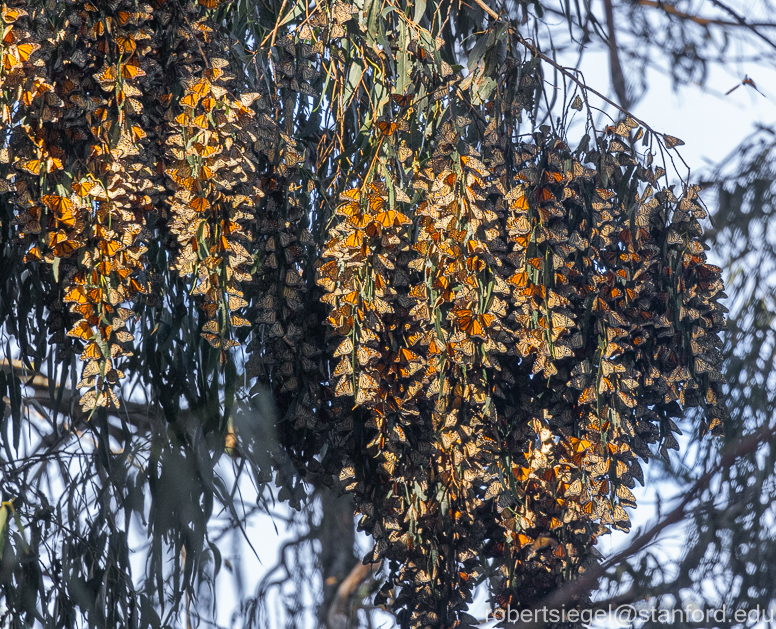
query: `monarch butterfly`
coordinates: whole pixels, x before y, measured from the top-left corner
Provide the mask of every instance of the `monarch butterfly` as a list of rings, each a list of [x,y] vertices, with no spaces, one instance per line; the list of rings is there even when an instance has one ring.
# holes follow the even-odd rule
[[[337,357],[352,354],[354,348],[353,343],[351,338],[345,338],[340,344],[332,356]]]
[[[378,389],[379,387],[377,380],[370,375],[366,373],[362,372],[359,376],[358,382],[358,386],[360,390],[371,390]]]
[[[332,12],[332,16],[336,22],[343,23],[352,19],[353,14],[357,12],[357,9],[343,2],[335,2],[332,6],[331,10]]]
[[[353,366],[351,361],[347,355],[344,355],[338,363],[333,373],[335,377],[343,375],[349,375],[353,373]]]
[[[603,394],[615,390],[615,386],[612,383],[610,379],[606,377],[602,377],[599,382],[598,391],[599,394]]]
[[[122,65],[121,68],[122,79],[132,79],[139,77],[146,76],[145,71],[141,67],[136,59],[132,59]]]
[[[360,291],[352,291],[341,297],[342,302],[346,304],[354,305],[358,305],[360,301],[359,296],[360,298]]]
[[[465,340],[455,346],[456,351],[465,356],[470,357],[474,355],[476,348],[472,340]],[[479,338],[484,338],[484,336],[479,336]],[[472,336],[476,336],[473,333]]]
[[[372,221],[372,216],[367,213],[358,213],[349,217],[348,221],[351,225],[357,229],[361,230],[366,228]]]
[[[43,203],[53,210],[56,214],[57,220],[62,223],[70,227],[73,227],[75,223],[75,216],[73,212],[74,204],[70,199],[56,195],[44,195],[41,199]]]
[[[188,90],[190,92],[201,98],[207,96],[210,91],[211,86],[206,80],[202,80],[192,85]]]
[[[664,134],[663,137],[667,148],[671,149],[680,146],[682,146],[686,143],[680,139],[676,137]]]
[[[623,522],[626,526],[630,526],[630,521],[628,516],[623,507],[619,505],[615,505],[612,515],[615,521],[616,522]]]
[[[81,373],[82,378],[89,378],[96,375],[100,373],[100,365],[99,361],[95,360],[90,360],[85,366]]]
[[[131,54],[135,52],[136,48],[136,44],[131,36],[118,35],[114,39],[119,49],[119,52],[123,54]]]
[[[357,230],[352,233],[345,241],[345,246],[349,248],[359,248],[363,245],[364,239],[364,232]]]
[[[111,84],[116,82],[117,78],[116,70],[114,66],[104,66],[99,72],[94,75],[95,80],[98,82],[103,89],[109,90],[113,87]]]
[[[81,397],[80,402],[81,406],[84,411],[89,411],[95,408],[97,400],[97,392],[93,390],[90,390]]]
[[[628,488],[621,484],[616,488],[616,494],[619,499],[624,503],[630,503],[635,507],[636,500],[634,495]]]
[[[88,342],[94,335],[92,328],[85,319],[81,319],[67,332],[67,336],[78,338]]]
[[[397,440],[403,443],[407,442],[406,436],[402,427],[398,425],[394,425],[392,432],[396,439]]]
[[[114,256],[117,252],[123,248],[123,246],[120,241],[108,240],[102,240],[98,242],[98,247],[101,253],[110,257]]]
[[[33,53],[39,49],[40,49],[40,45],[36,43],[24,43],[26,44],[21,44],[16,47],[16,53],[18,54],[18,58],[23,62],[26,62]]]
[[[375,296],[372,301],[370,305],[372,310],[373,310],[380,314],[390,314],[394,312],[393,308],[391,307],[389,303],[379,297]]]
[[[620,399],[628,408],[633,408],[638,404],[635,398],[627,393],[617,390],[617,394]]]
[[[515,273],[507,279],[507,282],[517,287],[526,287],[528,279],[527,272],[523,270]]]
[[[40,175],[41,165],[41,161],[36,159],[37,160],[30,160],[18,162],[18,166],[23,170],[31,174],[36,175]]]
[[[381,212],[374,217],[376,222],[386,228],[403,225],[411,223],[408,217],[398,211],[392,210]]]
[[[428,288],[425,283],[421,283],[411,287],[409,294],[410,298],[423,300],[428,298]]]
[[[375,359],[380,358],[381,354],[377,351],[368,347],[362,346],[357,349],[357,356],[360,366],[366,366],[371,360]]]
[[[578,496],[582,490],[582,481],[578,478],[571,483],[565,492],[565,496],[570,497]]]
[[[202,330],[205,332],[217,334],[219,330],[217,321],[213,320],[208,320],[203,326]]]
[[[226,95],[228,91],[224,88],[216,85],[210,84],[209,88],[211,92],[216,99],[220,99]]]
[[[115,332],[116,339],[120,342],[129,342],[134,340],[134,336],[130,333],[124,330],[122,330]]]
[[[472,170],[482,177],[486,177],[490,175],[490,171],[486,167],[480,160],[473,156],[469,155],[464,155],[460,157],[460,159],[462,164],[467,168]]]
[[[127,25],[135,16],[139,15],[125,10],[117,11],[116,17],[120,25],[123,26]]]
[[[378,335],[373,331],[368,328],[362,327],[360,332],[359,341],[361,343],[367,343],[380,341]]]
[[[207,130],[209,126],[208,118],[206,114],[202,114],[195,117],[191,122],[192,125],[201,129]]]
[[[399,125],[393,121],[377,121],[377,126],[381,133],[385,136],[389,137],[397,130]]]
[[[420,358],[419,355],[412,351],[402,347],[399,351],[399,359],[403,362],[409,362],[418,360]]]
[[[229,294],[228,297],[228,306],[230,310],[236,310],[243,307],[248,305],[248,302],[242,297],[237,295]]]
[[[554,311],[551,315],[552,324],[553,330],[558,329],[562,330],[574,328],[575,324],[574,320],[567,316]]]
[[[538,202],[548,202],[553,201],[557,198],[548,188],[542,187],[537,189],[535,193],[535,197]]]
[[[189,207],[193,209],[195,212],[200,213],[205,211],[211,207],[210,202],[204,197],[194,197],[189,203]]]
[[[590,386],[583,391],[578,400],[578,404],[589,404],[596,400],[597,398],[594,387]]]
[[[21,9],[13,9],[4,7],[2,11],[2,17],[3,21],[7,24],[13,23],[21,17],[27,16],[28,14],[25,10]]]
[[[200,99],[199,95],[195,93],[191,92],[184,96],[180,101],[182,105],[193,108],[196,107]]]
[[[68,257],[80,249],[81,243],[77,241],[73,240],[67,240],[60,242],[53,247],[53,252],[56,257]]]
[[[83,359],[87,359],[100,360],[103,356],[102,352],[96,342],[92,341],[86,345],[81,355]]]
[[[414,96],[413,94],[392,94],[391,97],[400,107],[405,108],[409,106],[412,103]]]
[[[221,348],[222,342],[224,340],[220,335],[204,332],[199,335],[202,337],[209,343],[211,347],[216,348],[216,349]]]

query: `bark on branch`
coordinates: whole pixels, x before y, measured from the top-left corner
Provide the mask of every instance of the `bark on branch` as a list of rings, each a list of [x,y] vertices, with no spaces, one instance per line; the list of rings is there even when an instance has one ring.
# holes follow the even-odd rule
[[[363,582],[373,574],[379,570],[379,565],[357,563],[348,575],[341,583],[338,588],[327,613],[327,629],[347,629],[349,617],[349,609],[351,597],[358,589]]]

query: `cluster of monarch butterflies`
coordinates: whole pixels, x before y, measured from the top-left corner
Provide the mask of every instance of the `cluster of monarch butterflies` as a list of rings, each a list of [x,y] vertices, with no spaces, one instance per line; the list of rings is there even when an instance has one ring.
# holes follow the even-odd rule
[[[51,26],[49,8],[27,4],[4,8],[4,16],[16,16],[5,40],[35,38],[31,56],[22,55],[18,72],[3,78],[3,89],[16,91],[13,98],[22,105],[3,121],[9,137],[3,151],[12,169],[6,186],[17,209],[20,241],[30,244],[24,260],[53,265],[59,295],[54,295],[49,322],[53,342],[62,343],[65,336],[79,340],[84,364],[79,385],[88,389],[80,401],[85,409],[119,405],[113,389],[124,376],[117,363],[131,352],[126,345],[134,339],[126,327],[133,314],[125,304],[148,291],[148,278],[143,272],[144,213],[149,212],[163,187],[154,179],[155,163],[139,156],[147,137],[140,98],[159,72],[149,24],[151,8],[119,2],[109,17],[89,2],[73,2],[59,13],[58,28]],[[3,53],[12,54],[13,45]]]
[[[667,457],[667,449],[677,448],[675,419],[688,407],[702,407],[706,430],[719,434],[726,411],[716,401],[722,381],[718,333],[724,324],[720,269],[706,263],[699,220],[706,216],[692,185],[676,196],[659,166],[636,164],[628,145],[638,125],[628,118],[573,151],[559,134],[544,126],[530,142],[511,142],[512,105],[497,99],[485,105],[481,119],[449,113],[433,134],[432,151],[423,168],[402,153],[412,135],[400,119],[377,124],[377,133],[392,139],[383,152],[393,167],[370,172],[359,185],[341,192],[316,275],[328,308],[330,380],[338,429],[331,441],[345,461],[339,477],[355,495],[361,528],[371,533],[376,545],[365,561],[389,560],[394,567],[376,600],[391,603],[403,626],[455,626],[468,621],[464,612],[474,587],[487,573],[498,605],[531,606],[595,559],[595,540],[611,528],[629,530],[628,507],[636,507],[632,487],[644,477],[637,457],[650,458],[652,443]],[[524,75],[515,102],[529,105],[531,84]],[[458,111],[470,110],[475,97],[459,94]]]
[[[442,58],[443,41],[415,23],[391,22],[390,46],[374,47],[357,8],[345,2],[316,3],[296,25],[273,34],[272,81],[276,94],[234,94],[227,52],[211,14],[219,2],[73,1],[58,3],[11,2],[2,6],[2,123],[7,137],[0,156],[26,262],[50,268],[54,281],[49,309],[51,341],[82,355],[83,409],[117,405],[122,359],[133,351],[132,321],[147,307],[160,307],[159,275],[145,254],[152,238],[164,241],[164,254],[204,314],[200,335],[224,362],[250,328],[246,375],[270,386],[281,410],[280,437],[299,464],[340,479],[355,496],[360,527],[375,537],[368,561],[389,560],[389,575],[376,600],[393,606],[403,627],[462,626],[474,586],[487,577],[498,605],[529,606],[594,560],[596,539],[613,527],[628,530],[635,482],[644,480],[638,459],[677,447],[675,420],[686,407],[703,407],[703,429],[718,433],[726,413],[717,400],[721,382],[718,332],[724,324],[720,270],[706,262],[699,220],[706,216],[692,185],[675,193],[656,164],[636,162],[629,143],[640,131],[629,117],[571,149],[562,132],[543,126],[530,141],[519,141],[523,112],[532,111],[542,78],[537,63],[509,57],[496,77],[487,77],[482,63],[465,76]],[[340,138],[322,134],[313,156],[293,137],[299,104],[327,105],[319,93],[322,76],[332,76],[339,122],[368,99],[344,93],[352,71],[345,61],[356,46],[369,60],[359,85],[377,85],[382,96],[348,172],[334,165],[348,149]],[[486,77],[500,89],[484,100]],[[401,74],[385,59],[389,51],[400,59]]]
[[[168,110],[170,134],[165,139],[168,166],[165,171],[176,191],[171,206],[173,219],[169,227],[179,245],[174,265],[181,276],[198,276],[191,294],[203,297],[202,307],[207,317],[201,333],[211,346],[218,349],[221,363],[226,363],[228,350],[240,344],[235,339],[234,328],[249,326],[251,322],[239,313],[248,303],[240,284],[252,281],[250,270],[254,260],[245,245],[250,243],[250,235],[244,224],[254,219],[254,209],[264,195],[258,182],[256,160],[253,154],[253,144],[257,139],[256,113],[249,107],[262,96],[257,93],[244,94],[236,101],[226,87],[234,79],[227,73],[228,61],[209,53],[207,37],[203,44],[204,58],[193,55],[188,44],[184,53],[190,55],[188,72],[183,80],[184,92],[177,104],[181,111]]]
[[[16,209],[19,242],[29,245],[24,260],[52,266],[58,294],[51,298],[49,323],[53,343],[76,339],[84,365],[79,386],[89,389],[80,399],[84,410],[119,404],[114,390],[124,375],[117,362],[131,353],[132,333],[127,329],[135,314],[130,306],[141,295],[149,305],[159,304],[159,296],[150,293],[152,275],[144,257],[150,216],[157,223],[171,210],[170,231],[178,242],[174,265],[182,276],[197,275],[191,293],[204,296],[202,307],[208,317],[201,333],[226,361],[226,350],[237,344],[231,329],[250,323],[236,312],[247,304],[238,285],[251,280],[252,255],[244,245],[250,237],[243,228],[262,196],[256,175],[257,152],[268,148],[257,141],[273,121],[258,119],[252,106],[259,94],[235,96],[228,90],[228,63],[217,55],[224,49],[203,12],[212,6],[160,1],[154,6],[132,2],[96,3],[78,1],[52,6],[27,2],[4,6],[3,77],[3,125],[9,133],[1,157],[11,170],[2,185]]]

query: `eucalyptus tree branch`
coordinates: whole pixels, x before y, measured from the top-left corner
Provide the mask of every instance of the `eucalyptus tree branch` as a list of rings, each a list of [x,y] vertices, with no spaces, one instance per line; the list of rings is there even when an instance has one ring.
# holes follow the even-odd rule
[[[54,448],[65,443],[67,434],[78,434],[88,423],[88,414],[81,412],[77,403],[78,397],[69,389],[65,389],[58,406],[50,394],[50,379],[39,372],[21,382],[23,386],[31,391],[21,399],[23,403],[39,412],[44,408],[71,420],[65,425],[66,430],[64,434],[56,432],[43,436],[37,450]],[[154,421],[160,418],[152,408],[142,403],[122,400],[122,408],[112,414],[120,417],[140,434],[146,434],[150,432]],[[24,371],[23,362],[16,360],[0,359],[0,368],[7,373]],[[111,426],[111,436],[118,439],[123,435],[119,426]],[[190,411],[182,411],[183,415]]]
[[[497,21],[501,20],[500,16],[492,9],[482,0],[474,0],[474,2],[488,14],[492,18]]]
[[[702,26],[707,26],[712,25],[726,27],[738,27],[742,26],[752,28],[772,28],[776,27],[776,23],[760,22],[762,23],[750,23],[739,21],[732,21],[713,18],[707,18],[687,13],[678,9],[673,5],[665,3],[659,0],[631,0],[633,4],[660,9],[669,15],[681,19],[690,21]]]
[[[711,2],[736,19],[738,24],[750,30],[761,39],[773,48],[776,48],[776,44],[770,39],[757,30],[756,25],[748,23],[744,17],[740,15],[726,4],[720,0],[711,0]]]
[[[357,563],[345,579],[340,584],[332,601],[327,614],[327,629],[346,629],[348,624],[349,615],[348,610],[348,604],[352,596],[364,581],[379,570],[380,565]]]

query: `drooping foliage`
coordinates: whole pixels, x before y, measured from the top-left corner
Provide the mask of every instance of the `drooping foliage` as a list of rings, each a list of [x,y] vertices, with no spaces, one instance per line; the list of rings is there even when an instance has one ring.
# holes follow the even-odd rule
[[[389,575],[375,600],[391,605],[403,627],[464,625],[473,587],[487,579],[496,606],[529,607],[596,561],[595,541],[612,527],[627,530],[642,458],[677,447],[675,420],[685,408],[699,408],[697,431],[719,433],[724,420],[719,332],[724,323],[720,269],[706,262],[699,221],[707,215],[691,182],[670,185],[664,161],[679,141],[628,115],[597,129],[583,87],[566,74],[564,102],[548,103],[543,55],[521,35],[517,18],[484,15],[480,25],[458,19],[458,3],[318,3],[257,7],[257,19],[272,25],[261,40],[233,38],[230,22],[240,3],[51,2],[5,4],[2,60],[4,211],[5,284],[2,311],[26,368],[36,373],[49,356],[48,373],[80,391],[80,408],[72,425],[51,424],[58,440],[77,430],[91,431],[96,443],[89,456],[102,476],[96,515],[88,521],[90,556],[64,542],[71,575],[59,582],[64,549],[46,558],[25,545],[24,530],[52,518],[24,508],[43,497],[17,499],[28,470],[11,466],[19,440],[6,445],[10,474],[0,489],[21,524],[3,554],[2,588],[11,612],[71,627],[76,608],[94,623],[128,627],[168,622],[155,612],[172,593],[173,609],[202,582],[208,557],[217,557],[206,531],[215,498],[229,508],[229,494],[213,475],[222,452],[247,461],[259,486],[272,477],[294,503],[304,474],[344,484],[375,547],[364,561],[387,561]],[[155,503],[147,526],[154,539],[148,590],[135,593],[131,580],[105,596],[102,584],[130,571],[126,548],[130,516],[145,518],[145,486]],[[130,428],[125,414],[133,399],[128,379],[145,389],[155,413],[151,429]],[[236,410],[237,395],[249,408],[265,409],[283,449],[256,439],[261,432]],[[11,433],[20,430],[21,381],[4,382],[13,408]],[[164,553],[175,558],[172,592],[165,593]],[[196,480],[190,493],[174,491],[183,469]],[[128,524],[116,532],[108,515],[121,511]],[[76,522],[57,505],[50,506],[60,524]],[[43,594],[51,583],[57,584],[54,604]]]

